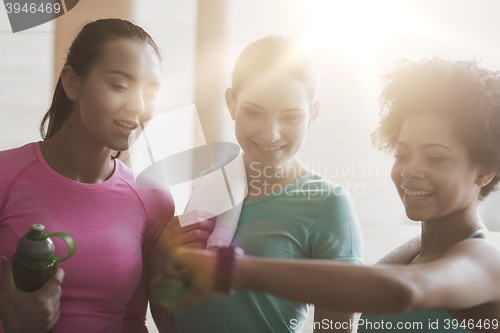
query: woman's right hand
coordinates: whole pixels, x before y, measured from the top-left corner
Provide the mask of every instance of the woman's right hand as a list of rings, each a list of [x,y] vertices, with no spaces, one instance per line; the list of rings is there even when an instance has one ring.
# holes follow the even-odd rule
[[[15,286],[12,279],[10,262],[4,257],[2,257],[2,285],[0,299],[0,319],[5,333],[45,333],[51,329],[58,321],[60,314],[60,300],[62,293],[60,286],[64,277],[64,272],[60,269],[37,291],[29,293],[18,290]]]
[[[189,247],[205,249],[207,244],[207,241],[214,229],[216,217],[211,216],[210,214],[202,211],[192,211],[180,216],[185,221],[189,221],[195,219],[201,221],[182,227],[181,225],[179,216],[175,216],[168,222],[158,240],[167,248],[174,249],[185,246]]]

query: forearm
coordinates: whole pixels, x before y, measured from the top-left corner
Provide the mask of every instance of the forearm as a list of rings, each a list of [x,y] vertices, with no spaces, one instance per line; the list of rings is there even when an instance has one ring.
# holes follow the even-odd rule
[[[233,285],[235,289],[246,289],[269,294],[301,302],[312,303],[319,307],[333,311],[356,312],[380,312],[397,313],[402,312],[410,306],[412,299],[411,288],[405,281],[403,268],[398,266],[368,267],[340,264],[329,261],[292,260],[286,261],[251,257],[236,257],[235,269],[233,277]]]

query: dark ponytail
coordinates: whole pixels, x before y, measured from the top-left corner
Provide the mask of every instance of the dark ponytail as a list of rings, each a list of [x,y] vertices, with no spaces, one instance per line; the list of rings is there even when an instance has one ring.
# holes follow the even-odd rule
[[[41,123],[40,128],[40,134],[44,140],[49,138],[55,135],[61,128],[63,124],[67,118],[72,108],[73,102],[67,96],[64,90],[62,85],[61,78],[59,78],[57,83],[50,108],[44,116]],[[45,131],[45,125],[48,120],[49,124],[46,134]]]
[[[102,19],[93,22],[87,23],[82,29],[73,42],[68,53],[65,64],[71,66],[74,71],[78,76],[83,77],[88,74],[93,65],[102,57],[104,46],[109,42],[118,39],[130,39],[150,44],[154,49],[161,62],[161,55],[159,50],[151,36],[138,26],[128,21],[120,19]],[[51,138],[60,130],[67,119],[73,107],[73,102],[67,96],[62,85],[60,76],[52,100],[51,106],[43,118],[39,129],[41,135],[44,140]]]

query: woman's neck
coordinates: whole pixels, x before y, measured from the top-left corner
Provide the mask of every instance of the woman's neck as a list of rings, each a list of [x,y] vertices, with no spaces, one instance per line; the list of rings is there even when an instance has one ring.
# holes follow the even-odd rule
[[[96,142],[88,133],[83,127],[71,124],[69,118],[63,126],[60,131],[51,138],[46,140],[41,143],[41,148],[42,154],[46,162],[53,170],[66,177],[73,180],[84,183],[101,183],[110,178],[114,171],[114,162],[111,158],[112,151]]]
[[[253,199],[276,191],[292,183],[305,174],[307,170],[304,165],[301,164],[297,157],[293,158],[285,164],[280,166],[275,166],[265,165],[249,160],[247,155],[243,154],[243,157],[245,165],[248,187],[248,194],[245,200]]]
[[[453,246],[466,238],[475,231],[485,227],[477,212],[477,202],[474,203],[462,210],[435,220],[427,221],[422,221],[422,246],[419,261],[423,261],[432,260],[440,257]]]

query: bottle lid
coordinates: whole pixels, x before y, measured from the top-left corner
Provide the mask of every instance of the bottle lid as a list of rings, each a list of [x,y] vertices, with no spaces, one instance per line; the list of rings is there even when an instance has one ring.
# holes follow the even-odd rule
[[[35,224],[31,225],[30,233],[33,235],[41,236],[45,233],[44,232],[45,227],[43,225],[39,224]]]
[[[47,258],[53,256],[55,251],[55,247],[53,242],[50,237],[49,238],[44,230],[46,228],[40,224],[33,224],[27,234],[21,238],[17,245],[17,253],[27,257],[39,259]]]

